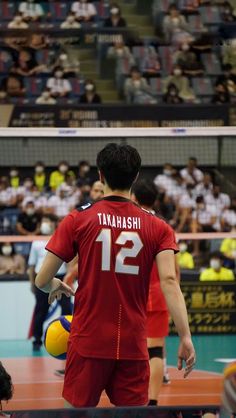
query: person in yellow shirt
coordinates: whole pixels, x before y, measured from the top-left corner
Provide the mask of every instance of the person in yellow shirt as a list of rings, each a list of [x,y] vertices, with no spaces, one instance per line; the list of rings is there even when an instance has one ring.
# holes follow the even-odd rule
[[[35,166],[34,171],[35,169],[34,178],[34,182],[38,190],[41,192],[43,191],[46,185],[46,179],[45,166],[43,162],[39,161],[35,164]]]
[[[194,267],[194,260],[192,254],[189,252],[188,251],[187,243],[183,241],[182,240],[179,244],[179,251],[180,251],[177,255],[177,261],[180,268],[181,269],[193,269]]]
[[[18,169],[16,167],[12,167],[9,172],[10,182],[10,186],[13,188],[18,188],[20,185],[20,178]]]
[[[235,233],[235,238],[227,238],[222,241],[220,249],[221,253],[224,255],[225,259],[224,266],[234,269],[236,264],[236,226],[234,226],[231,230],[232,233]]]
[[[61,161],[58,165],[58,166],[57,170],[53,171],[50,175],[49,181],[49,185],[52,191],[55,191],[65,180],[65,176],[67,172],[68,174],[69,168],[69,164],[65,161]]]
[[[200,275],[200,281],[232,281],[235,279],[233,271],[229,269],[222,266],[223,262],[223,257],[221,253],[219,252],[215,252],[211,254],[210,261],[210,267],[204,270]]]

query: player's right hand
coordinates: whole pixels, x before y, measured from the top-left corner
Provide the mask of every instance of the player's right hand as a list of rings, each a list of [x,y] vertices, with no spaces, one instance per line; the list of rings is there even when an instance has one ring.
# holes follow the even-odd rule
[[[189,375],[193,368],[196,362],[196,356],[194,347],[190,335],[189,337],[185,337],[181,338],[178,351],[178,366],[177,366],[180,371],[183,367],[183,363],[184,361],[186,365],[184,373],[184,378],[185,378]]]
[[[60,300],[63,294],[67,296],[67,297],[74,296],[74,294],[75,292],[71,289],[72,288],[60,280],[54,277],[51,283],[51,289],[49,293],[48,302],[50,304],[51,304],[56,300]]]

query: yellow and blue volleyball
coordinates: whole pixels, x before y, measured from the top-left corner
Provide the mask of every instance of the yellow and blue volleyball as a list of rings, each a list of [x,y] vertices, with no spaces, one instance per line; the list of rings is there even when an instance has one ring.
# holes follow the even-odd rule
[[[66,359],[68,339],[69,339],[70,328],[72,319],[72,315],[68,315],[64,316],[61,316],[50,323],[49,324],[46,330],[44,340],[44,345],[48,353],[55,358],[63,360]]]

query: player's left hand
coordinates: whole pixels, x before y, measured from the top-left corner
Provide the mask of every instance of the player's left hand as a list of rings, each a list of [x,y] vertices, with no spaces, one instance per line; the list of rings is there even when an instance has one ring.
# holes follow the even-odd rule
[[[53,278],[51,285],[51,289],[49,293],[48,302],[50,304],[51,304],[56,300],[60,300],[63,294],[67,296],[67,297],[74,296],[75,292],[66,284],[60,280],[56,278]]]

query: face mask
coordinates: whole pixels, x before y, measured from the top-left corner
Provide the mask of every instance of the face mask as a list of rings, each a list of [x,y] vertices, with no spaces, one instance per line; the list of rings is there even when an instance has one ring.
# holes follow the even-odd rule
[[[179,245],[179,246],[180,253],[182,253],[186,252],[187,248],[187,245],[183,243]]]
[[[25,183],[24,181],[24,186],[26,189],[30,189],[32,187],[33,183],[30,181],[26,181]]]
[[[42,235],[51,235],[53,231],[52,230],[52,226],[47,222],[42,222],[41,226],[40,227],[40,231]]]
[[[67,20],[69,24],[70,23],[71,24],[75,22],[75,18],[73,16],[69,16]]]
[[[179,18],[177,17],[173,17],[172,19],[172,23],[176,25],[179,24]]]
[[[40,166],[36,166],[35,168],[35,172],[38,174],[42,173],[44,171],[44,167]]]
[[[61,54],[60,56],[60,60],[64,61],[67,60],[67,54]]]
[[[94,90],[94,85],[92,84],[87,84],[85,87],[86,91],[89,91],[90,92]]]
[[[141,81],[139,80],[134,80],[133,82],[135,87],[138,88],[140,87],[141,83]]]
[[[178,76],[182,74],[182,73],[181,69],[175,69],[174,71],[174,75],[177,75]]]
[[[9,245],[5,245],[2,247],[2,251],[3,255],[8,256],[12,254],[12,247]]]
[[[16,16],[15,19],[14,19],[17,24],[21,23],[22,22],[22,18],[20,16]]]
[[[172,172],[172,171],[168,169],[164,169],[163,172],[163,174],[167,176],[171,176]]]
[[[90,168],[89,166],[85,166],[82,168],[82,172],[85,174],[89,172]]]
[[[65,173],[67,172],[68,168],[66,165],[62,165],[59,167],[59,171],[64,174]]]
[[[42,98],[46,100],[48,100],[50,97],[50,93],[49,92],[45,92],[42,94]]]
[[[176,96],[176,91],[174,90],[172,90],[169,92],[171,96]]]
[[[58,78],[62,78],[63,76],[63,72],[61,71],[56,71],[55,73],[55,77]]]
[[[18,176],[18,172],[15,170],[11,170],[10,173],[10,177],[14,177]]]
[[[189,49],[189,45],[187,44],[183,44],[182,47],[183,52],[184,51],[188,51]]]
[[[210,261],[210,267],[215,270],[218,270],[221,266],[221,264],[219,260],[217,259],[213,259],[211,260]]]
[[[30,208],[26,209],[26,214],[30,216],[31,216],[35,213],[35,209],[33,208]]]
[[[116,49],[117,55],[122,56],[123,56],[124,51],[123,50],[122,48],[118,48]]]
[[[119,9],[117,7],[113,7],[110,12],[111,12],[111,14],[115,15],[119,13]]]

